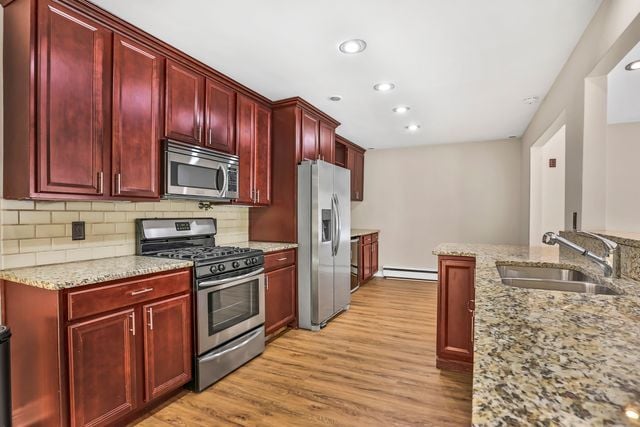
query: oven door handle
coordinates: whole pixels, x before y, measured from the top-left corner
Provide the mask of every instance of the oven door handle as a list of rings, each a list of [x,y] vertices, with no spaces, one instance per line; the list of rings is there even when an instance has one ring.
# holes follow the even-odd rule
[[[203,358],[198,361],[200,363],[204,363],[214,359],[222,356],[227,353],[232,352],[248,344],[259,335],[262,333],[261,327],[253,332],[242,342],[232,347],[219,352],[213,354]]]
[[[230,277],[230,278],[212,281],[205,282],[198,284],[198,289],[203,289],[220,285],[240,280],[254,276],[264,272],[264,267],[259,269],[251,272],[240,276]]]

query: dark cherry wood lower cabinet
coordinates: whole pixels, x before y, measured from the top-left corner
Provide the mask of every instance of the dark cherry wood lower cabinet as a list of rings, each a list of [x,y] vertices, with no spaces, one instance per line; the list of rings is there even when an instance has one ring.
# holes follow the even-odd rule
[[[134,374],[135,356],[135,338],[133,334],[134,310],[128,309],[117,313],[81,322],[68,327],[69,355],[69,376],[71,424],[75,426],[100,425],[112,422],[133,411],[135,404]]]
[[[266,271],[265,278],[265,307],[266,311],[265,328],[265,333],[267,336],[288,325],[294,326],[297,318],[297,273],[295,261],[295,250],[287,250],[266,255],[265,260],[265,267]]]
[[[438,309],[437,318],[437,355],[436,366],[441,369],[465,372],[471,372],[473,368],[474,336],[475,284],[475,258],[439,256],[439,265]]]
[[[186,294],[178,297],[149,304],[143,307],[144,329],[145,381],[145,401],[149,401],[189,381],[191,377],[192,353],[190,324],[191,314],[190,295]]]
[[[122,425],[191,380],[192,330],[191,301],[191,269],[174,271],[55,291],[5,281],[5,321],[12,330],[12,405],[14,425],[54,425],[89,426]]]
[[[360,254],[359,265],[359,272],[358,276],[361,284],[373,278],[379,269],[378,252],[378,233],[373,233],[359,237],[359,250]]]

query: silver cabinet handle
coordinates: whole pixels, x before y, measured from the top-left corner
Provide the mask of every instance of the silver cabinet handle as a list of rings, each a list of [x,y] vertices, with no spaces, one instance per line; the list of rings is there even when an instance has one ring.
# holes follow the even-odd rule
[[[260,200],[260,191],[258,188],[257,193],[257,201],[259,204]]]
[[[153,308],[149,307],[151,308],[148,309],[149,323],[148,325],[150,330],[153,330]]]
[[[103,193],[104,185],[104,175],[103,171],[99,171],[101,172],[98,172],[98,184],[97,182],[98,187],[97,190],[98,194],[102,194]]]
[[[270,290],[269,289],[269,276],[265,276],[266,291]]]
[[[202,126],[200,125],[198,125],[198,136],[197,138],[199,142],[202,142]]]
[[[131,331],[133,336],[135,336],[136,332],[135,321],[135,312],[132,312],[129,316],[131,320],[131,324],[130,333]]]
[[[117,173],[115,177],[116,194],[119,195],[121,192],[121,173]]]
[[[138,290],[130,292],[130,296],[134,296],[150,292],[154,290],[154,288],[146,288],[144,289]]]
[[[287,260],[287,257],[281,257],[283,258],[278,258],[277,261],[283,261]]]
[[[208,130],[208,135],[209,145],[213,144],[212,143],[212,129],[210,126]]]

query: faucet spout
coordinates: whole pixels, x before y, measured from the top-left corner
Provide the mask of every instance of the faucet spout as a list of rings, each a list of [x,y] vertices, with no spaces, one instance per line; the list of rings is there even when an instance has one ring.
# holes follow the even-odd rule
[[[615,264],[619,249],[617,244],[610,240],[592,233],[579,231],[578,233],[584,235],[594,238],[602,242],[605,247],[605,255],[602,257],[571,241],[552,232],[545,232],[542,238],[542,243],[552,246],[556,244],[563,246],[576,252],[589,259],[599,265],[603,270],[605,277],[610,277],[616,273]]]

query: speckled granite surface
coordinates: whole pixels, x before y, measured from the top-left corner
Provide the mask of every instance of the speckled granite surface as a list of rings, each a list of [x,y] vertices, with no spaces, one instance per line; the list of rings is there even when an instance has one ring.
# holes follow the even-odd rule
[[[436,255],[459,255],[476,257],[476,307],[472,421],[474,425],[491,426],[542,425],[576,426],[591,425],[629,425],[623,410],[627,404],[640,404],[640,283],[629,279],[606,279],[597,275],[596,280],[625,293],[619,296],[593,295],[514,288],[502,284],[495,264],[514,264],[575,267],[574,263],[561,257],[557,247],[535,248],[495,245],[442,244],[432,252]],[[595,276],[599,271],[587,266],[577,268]]]
[[[282,251],[283,250],[297,248],[298,244],[294,243],[272,242],[266,242],[250,241],[248,242],[241,242],[232,244],[235,246],[244,247],[248,247],[252,249],[256,249],[261,250],[266,253]]]
[[[351,229],[351,237],[357,237],[365,235],[379,232],[379,230],[375,229]]]
[[[189,267],[193,265],[191,261],[177,260],[162,258],[135,256],[118,257],[86,261],[4,270],[0,271],[0,279],[6,280],[51,290],[57,290],[131,277]]]

